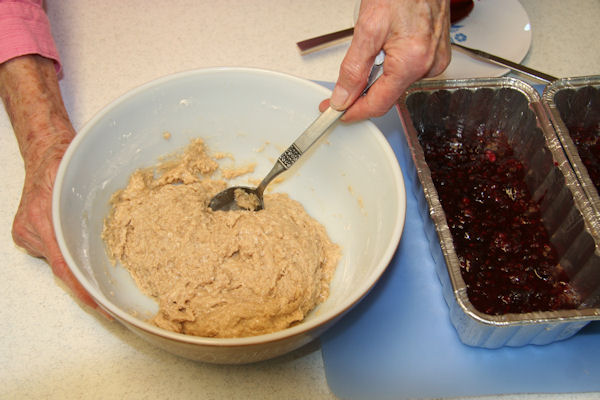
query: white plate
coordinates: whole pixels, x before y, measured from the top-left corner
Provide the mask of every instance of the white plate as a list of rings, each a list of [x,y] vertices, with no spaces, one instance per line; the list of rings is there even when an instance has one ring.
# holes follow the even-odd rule
[[[450,33],[452,41],[473,48],[488,52],[515,62],[521,62],[527,53],[531,44],[532,33],[529,19],[527,14],[518,0],[475,0],[475,4],[471,13],[465,18],[452,25]],[[453,50],[452,55],[452,60],[445,72],[434,79],[454,79],[484,77],[496,77],[508,73],[509,69],[493,65],[482,61],[476,60],[463,53]]]

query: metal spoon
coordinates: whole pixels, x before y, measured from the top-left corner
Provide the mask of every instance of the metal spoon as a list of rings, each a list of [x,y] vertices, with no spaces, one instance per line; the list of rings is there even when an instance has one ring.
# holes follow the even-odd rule
[[[345,110],[339,111],[329,107],[300,135],[292,145],[280,155],[277,161],[271,170],[261,182],[257,188],[241,186],[231,187],[219,193],[210,200],[209,207],[214,211],[227,211],[244,209],[254,211],[258,211],[264,209],[263,194],[265,189],[272,180],[281,173],[288,169],[345,113]],[[361,95],[365,94],[371,86],[383,73],[384,52],[382,50],[377,56],[371,69],[367,84]]]

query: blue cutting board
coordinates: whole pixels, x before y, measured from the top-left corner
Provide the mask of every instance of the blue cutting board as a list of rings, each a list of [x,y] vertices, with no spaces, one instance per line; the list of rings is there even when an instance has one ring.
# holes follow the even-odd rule
[[[567,340],[543,346],[530,345],[518,348],[484,349],[467,346],[461,343],[450,321],[448,309],[443,297],[414,195],[416,176],[411,176],[414,169],[397,111],[393,110],[384,116],[373,121],[384,134],[394,150],[403,171],[407,193],[407,216],[401,241],[395,256],[382,278],[367,297],[321,338],[323,356],[328,384],[334,394],[345,399],[424,398],[488,395],[493,394],[591,392],[600,391],[600,322],[592,322],[575,336]]]

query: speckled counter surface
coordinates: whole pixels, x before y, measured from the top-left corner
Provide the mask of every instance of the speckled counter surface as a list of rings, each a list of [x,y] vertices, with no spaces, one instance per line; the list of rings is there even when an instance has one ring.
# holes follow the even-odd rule
[[[151,346],[115,322],[109,322],[77,303],[53,275],[45,262],[28,256],[13,244],[10,232],[13,216],[18,204],[23,177],[22,163],[8,118],[2,109],[0,113],[0,145],[2,160],[0,194],[0,317],[3,322],[0,346],[0,398],[203,398],[282,398],[301,399],[334,398],[327,385],[318,341],[287,355],[273,360],[247,366],[223,366],[202,364],[175,357]],[[354,0],[261,1],[257,0],[185,1],[135,1],[47,0],[47,8],[64,66],[61,86],[75,129],[80,128],[107,103],[130,89],[155,78],[183,70],[212,66],[247,66],[271,69],[318,81],[334,81],[347,44],[302,57],[295,47],[295,41],[351,26]],[[557,76],[600,74],[600,0],[521,0],[531,22],[533,33],[532,47],[522,63]],[[600,398],[600,393],[589,394],[527,395],[531,399],[583,399]],[[525,396],[505,396],[514,400]]]

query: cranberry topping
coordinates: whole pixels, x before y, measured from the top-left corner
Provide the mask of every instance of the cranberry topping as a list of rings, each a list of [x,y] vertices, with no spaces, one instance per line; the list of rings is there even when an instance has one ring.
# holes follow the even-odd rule
[[[422,94],[408,99],[407,103],[452,235],[470,301],[477,310],[494,315],[576,308],[579,304],[566,273],[559,267],[559,257],[542,222],[540,200],[534,202],[524,180],[527,169],[514,153],[505,133],[500,128],[503,113],[510,112],[509,107],[495,105],[492,91],[480,89],[475,92],[460,90],[451,94],[447,91],[437,91],[425,99]],[[426,100],[426,108],[415,105]],[[507,103],[514,104],[514,99]]]
[[[463,19],[468,16],[471,12],[474,6],[474,0],[451,0],[450,7],[450,13],[451,23],[453,24]]]
[[[592,182],[597,189],[600,190],[600,90],[591,86],[586,86],[577,90],[569,89],[563,90],[558,92],[555,97],[555,101],[560,112],[562,118],[577,149],[579,155],[585,167]]]

